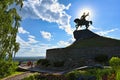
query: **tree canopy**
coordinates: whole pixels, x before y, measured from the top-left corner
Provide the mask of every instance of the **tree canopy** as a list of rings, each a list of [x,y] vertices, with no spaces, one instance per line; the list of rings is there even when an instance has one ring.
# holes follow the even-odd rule
[[[10,7],[13,6],[19,6],[21,9],[23,4],[22,1],[23,0],[0,0],[0,59],[6,60],[5,59],[7,56],[8,58],[8,60],[12,60],[13,55],[19,50],[19,44],[20,43],[16,42],[16,38],[18,30],[18,28],[20,25],[21,18],[17,12],[17,9],[14,7]]]

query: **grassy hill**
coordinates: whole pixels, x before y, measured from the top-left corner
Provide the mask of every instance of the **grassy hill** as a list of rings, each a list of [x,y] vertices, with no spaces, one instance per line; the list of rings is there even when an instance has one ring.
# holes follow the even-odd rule
[[[89,39],[84,39],[77,41],[74,42],[74,43],[67,47],[68,48],[75,48],[88,47],[115,47],[120,46],[120,40],[110,38],[99,36],[95,36],[97,37],[87,38]]]

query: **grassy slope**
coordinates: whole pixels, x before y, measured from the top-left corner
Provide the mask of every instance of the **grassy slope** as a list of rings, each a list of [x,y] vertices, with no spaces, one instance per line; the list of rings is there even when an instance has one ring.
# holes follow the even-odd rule
[[[15,72],[12,74],[4,78],[0,79],[0,80],[4,80],[11,77],[22,74],[23,73],[25,72],[16,72],[18,71]]]
[[[98,37],[99,36],[87,39],[80,40],[75,42],[71,45],[66,48],[75,48],[88,47],[109,47],[120,46],[120,40],[112,39],[113,38],[108,38],[100,36]]]

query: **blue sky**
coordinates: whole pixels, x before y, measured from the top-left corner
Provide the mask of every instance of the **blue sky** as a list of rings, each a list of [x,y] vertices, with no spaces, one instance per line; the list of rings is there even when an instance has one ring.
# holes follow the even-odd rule
[[[22,10],[18,12],[22,18],[21,25],[20,29],[19,27],[19,32],[17,36],[17,42],[21,43],[20,44],[20,49],[17,54],[16,56],[45,56],[46,54],[46,49],[57,48],[65,47],[73,43],[74,42],[73,33],[74,29],[75,31],[75,23],[73,22],[75,18],[79,18],[83,12],[84,9],[88,9],[86,10],[90,11],[90,16],[88,16],[88,20],[92,20],[93,21],[93,25],[89,27],[89,29],[98,34],[103,36],[110,37],[118,39],[120,39],[120,15],[120,9],[119,5],[120,1],[118,0],[26,0],[22,3],[24,3]],[[82,29],[85,28],[84,25]]]

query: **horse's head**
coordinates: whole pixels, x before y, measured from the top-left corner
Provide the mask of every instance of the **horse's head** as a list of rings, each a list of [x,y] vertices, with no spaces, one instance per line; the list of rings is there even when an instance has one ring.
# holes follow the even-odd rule
[[[73,21],[78,24],[80,20],[81,19],[77,18]]]

